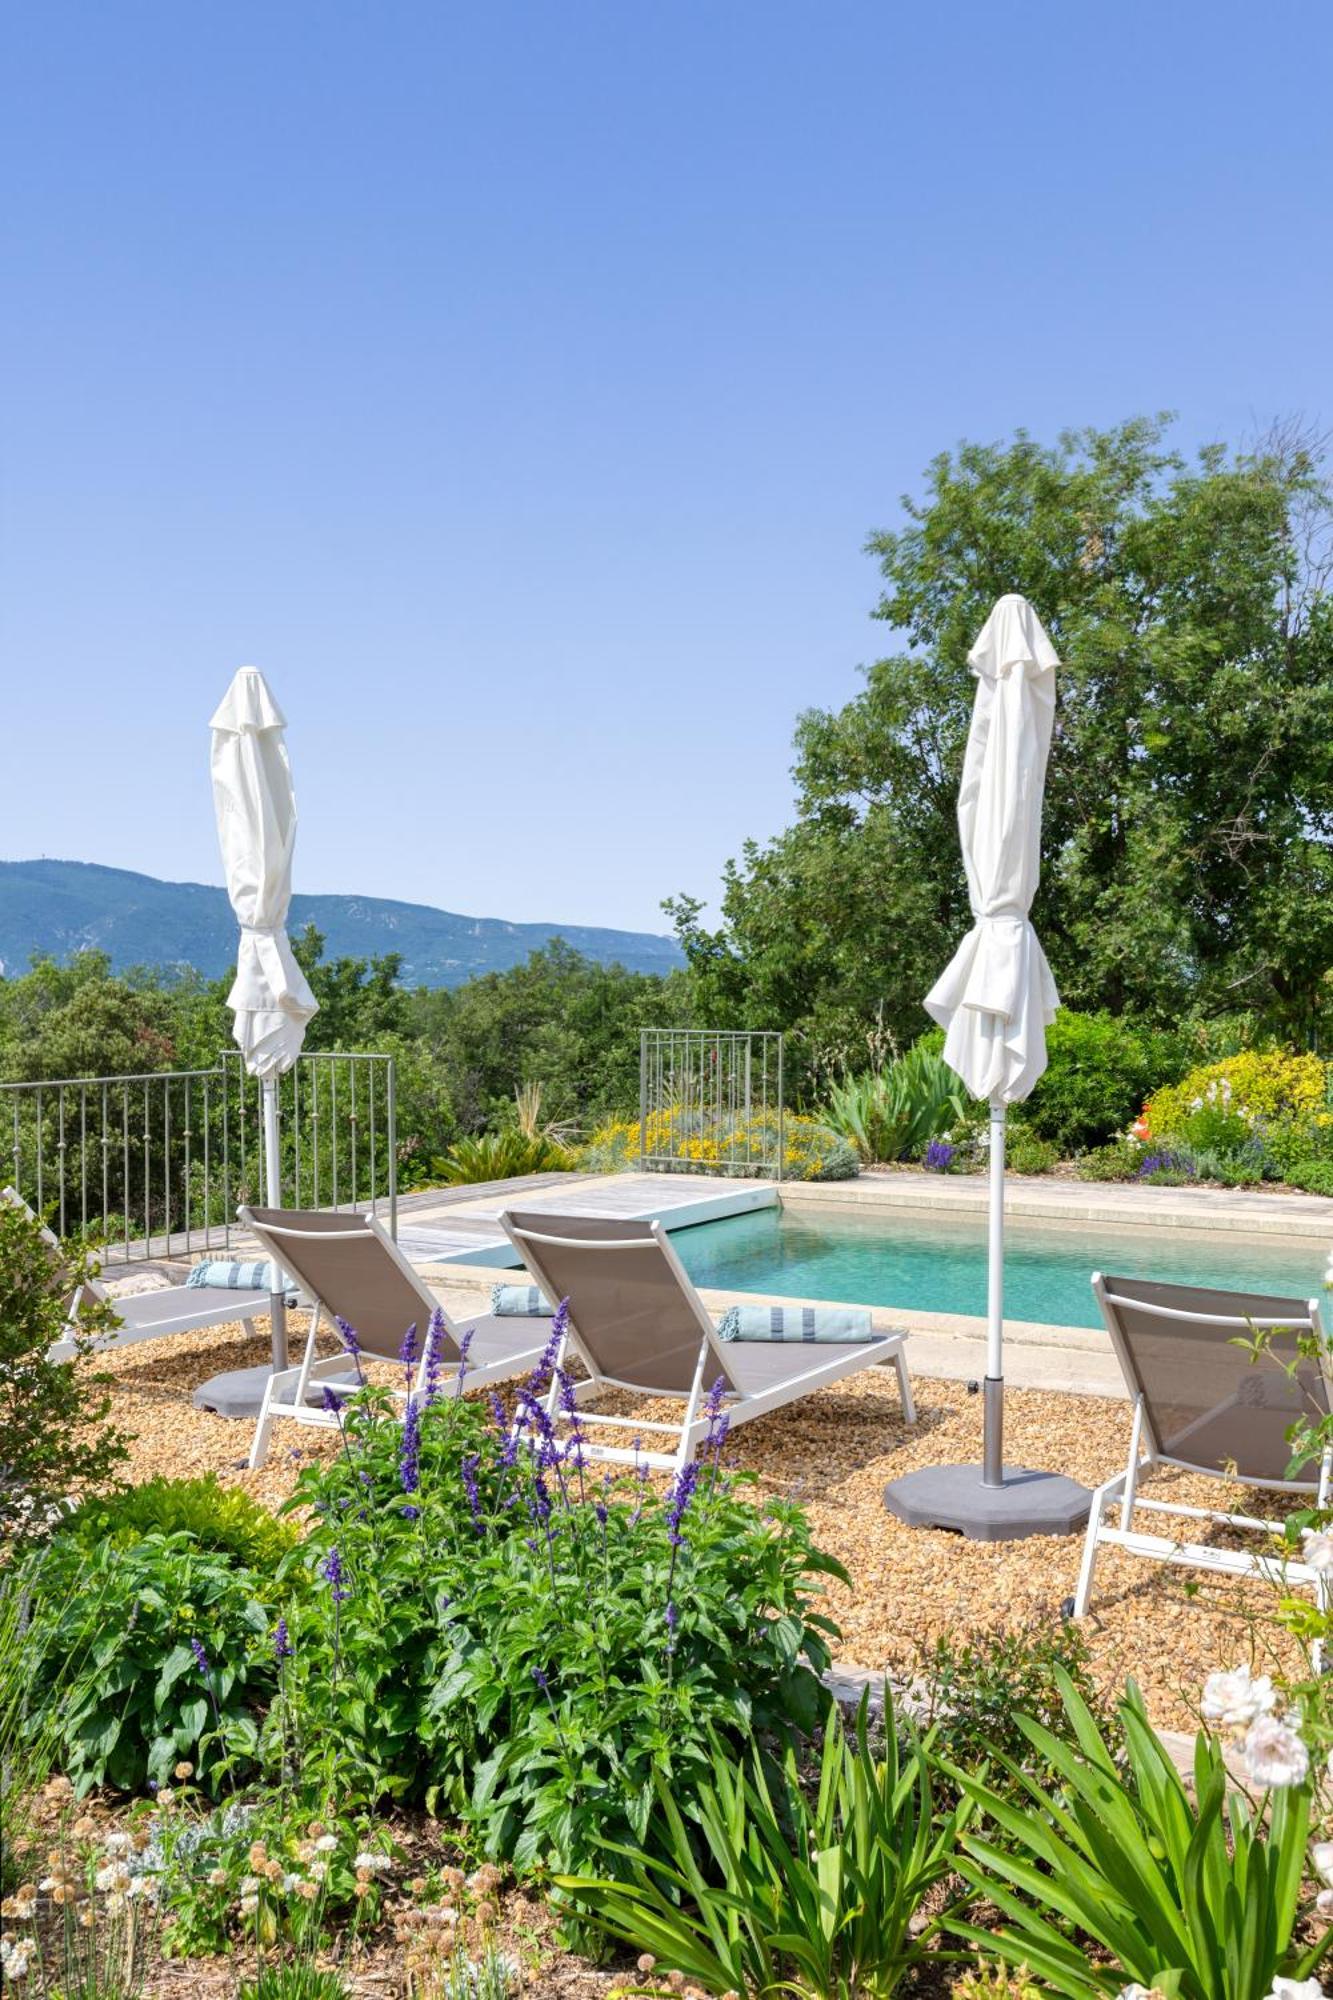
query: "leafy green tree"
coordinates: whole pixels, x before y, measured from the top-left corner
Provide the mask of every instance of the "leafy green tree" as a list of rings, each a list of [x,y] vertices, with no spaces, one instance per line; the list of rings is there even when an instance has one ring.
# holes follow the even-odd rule
[[[1166,445],[1163,419],[1071,434],[1047,448],[1020,433],[1009,445],[966,445],[930,465],[924,500],[905,500],[906,525],[870,537],[886,583],[876,615],[903,637],[901,649],[867,669],[865,690],[838,712],[810,710],[798,722],[796,824],[766,846],[751,842],[725,874],[722,924],[709,930],[691,897],[668,904],[692,971],[698,1012],[719,1024],[804,1028],[814,1046],[862,1061],[868,1024],[910,1041],[923,1025],[920,1002],[970,921],[957,845],[956,794],[974,689],[965,654],[996,596],[1016,589],[1037,606],[1064,661],[1046,797],[1042,885],[1033,915],[1066,1001],[1163,1022],[1245,1008],[1275,1033],[1308,1038],[1333,1011],[1333,706],[1333,501],[1317,447],[1290,430],[1241,455],[1211,446],[1192,464]]]

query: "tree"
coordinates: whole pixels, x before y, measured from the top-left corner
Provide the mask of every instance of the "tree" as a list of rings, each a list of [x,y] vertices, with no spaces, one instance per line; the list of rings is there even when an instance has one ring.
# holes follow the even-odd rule
[[[966,445],[931,464],[924,501],[904,500],[907,525],[870,537],[886,586],[875,615],[903,635],[903,649],[869,667],[864,691],[838,713],[810,710],[797,723],[797,821],[767,847],[751,843],[725,873],[722,925],[709,931],[688,896],[669,904],[704,1014],[722,1024],[803,1028],[823,1047],[850,1050],[875,1020],[906,1040],[925,1025],[920,1002],[970,921],[957,843],[955,801],[974,689],[965,654],[996,596],[1015,589],[1032,599],[1063,659],[1043,830],[1043,878],[1033,916],[1067,1003],[1170,1022],[1185,1014],[1250,1009],[1275,1031],[1307,1038],[1333,1011],[1333,609],[1326,586],[1333,505],[1318,442],[1289,429],[1238,455],[1211,446],[1191,465],[1164,444],[1165,418],[1067,435],[1047,449],[1021,433],[1009,445]]]
[[[0,1534],[35,1533],[47,1526],[47,1510],[64,1502],[74,1490],[88,1491],[104,1483],[126,1455],[125,1437],[108,1423],[107,1375],[91,1373],[85,1358],[94,1339],[118,1325],[113,1308],[86,1295],[80,1311],[77,1358],[57,1363],[48,1358],[48,1349],[66,1335],[66,1301],[92,1270],[86,1259],[72,1256],[57,1263],[36,1219],[20,1206],[0,1199]]]

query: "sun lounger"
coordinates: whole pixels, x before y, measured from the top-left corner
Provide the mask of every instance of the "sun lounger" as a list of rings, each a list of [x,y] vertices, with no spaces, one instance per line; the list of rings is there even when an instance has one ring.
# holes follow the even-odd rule
[[[1087,1614],[1098,1547],[1109,1544],[1144,1558],[1233,1575],[1261,1575],[1285,1584],[1312,1584],[1321,1607],[1330,1603],[1330,1579],[1298,1558],[1205,1542],[1183,1542],[1135,1528],[1135,1516],[1146,1513],[1273,1535],[1274,1522],[1141,1496],[1140,1483],[1158,1464],[1291,1494],[1294,1501],[1309,1494],[1326,1506],[1333,1476],[1333,1452],[1327,1452],[1309,1478],[1288,1478],[1292,1453],[1287,1434],[1302,1415],[1316,1419],[1328,1413],[1333,1386],[1317,1301],[1096,1275],[1091,1280],[1134,1405],[1126,1467],[1095,1492],[1072,1615]],[[1254,1360],[1242,1345],[1261,1329],[1270,1335],[1270,1349]],[[1312,1336],[1320,1345],[1320,1357],[1299,1353]],[[1118,1504],[1118,1526],[1106,1525],[1105,1514]]]
[[[471,1335],[465,1376],[469,1387],[498,1382],[533,1368],[549,1336],[550,1318],[499,1318],[489,1314],[455,1325],[374,1215],[276,1210],[240,1207],[240,1219],[279,1266],[294,1276],[315,1304],[300,1366],[273,1374],[266,1388],[248,1463],[254,1468],[265,1463],[272,1426],[280,1417],[324,1427],[337,1425],[337,1414],[307,1400],[313,1387],[337,1386],[342,1394],[352,1394],[360,1383],[355,1361],[347,1351],[319,1360],[315,1351],[321,1318],[326,1314],[352,1327],[362,1354],[377,1360],[400,1361],[408,1328],[417,1327],[414,1395],[421,1392],[426,1382],[428,1328],[433,1312],[442,1312],[442,1344],[438,1357],[442,1378],[457,1376],[463,1337]]]
[[[723,1342],[660,1223],[511,1210],[500,1217],[506,1235],[549,1300],[570,1299],[568,1343],[588,1372],[576,1388],[586,1458],[678,1470],[694,1457],[708,1433],[703,1401],[720,1381],[724,1408],[732,1426],[775,1410],[868,1367],[890,1364],[896,1369],[905,1420],[916,1421],[902,1333],[863,1342],[812,1344]],[[624,1389],[645,1398],[681,1398],[685,1406],[678,1424],[601,1415],[581,1407],[607,1389]],[[632,1441],[644,1433],[672,1440],[668,1450],[638,1450]],[[553,1423],[563,1418],[553,1391],[548,1405]],[[609,1441],[587,1435],[594,1425]]]
[[[172,1286],[116,1297],[97,1279],[89,1279],[71,1290],[66,1304],[68,1335],[49,1349],[50,1359],[61,1362],[75,1356],[80,1303],[85,1295],[110,1305],[121,1323],[114,1331],[97,1339],[98,1351],[226,1323],[247,1322],[270,1312],[269,1294],[218,1287]],[[42,1224],[42,1231],[55,1263],[63,1265],[66,1256],[55,1233]],[[31,1208],[13,1188],[0,1188],[0,1198],[33,1215]]]

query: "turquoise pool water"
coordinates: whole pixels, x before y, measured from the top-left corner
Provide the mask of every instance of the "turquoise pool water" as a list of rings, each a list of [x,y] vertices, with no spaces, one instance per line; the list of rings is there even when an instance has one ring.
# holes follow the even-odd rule
[[[904,1210],[820,1210],[817,1214],[767,1208],[675,1231],[671,1241],[698,1286],[981,1316],[986,1312],[986,1218],[945,1216]],[[1228,1232],[1040,1223],[1009,1217],[1006,1232],[1005,1317],[1073,1326],[1100,1325],[1089,1282],[1092,1270],[1319,1298],[1328,1246],[1319,1239],[1268,1239]]]

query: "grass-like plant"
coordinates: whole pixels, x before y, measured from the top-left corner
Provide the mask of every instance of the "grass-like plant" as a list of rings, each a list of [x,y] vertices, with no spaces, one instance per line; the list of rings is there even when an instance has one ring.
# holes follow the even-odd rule
[[[930,1142],[971,1116],[965,1086],[934,1049],[918,1043],[881,1069],[847,1077],[833,1087],[821,1115],[825,1123],[850,1142],[863,1163],[876,1163],[921,1158]]]
[[[561,1878],[560,1887],[593,1925],[712,1992],[782,1993],[806,2000],[885,2000],[932,1949],[946,1912],[924,1916],[924,1906],[951,1870],[958,1833],[972,1810],[966,1801],[941,1814],[932,1788],[930,1743],[889,1710],[882,1749],[871,1747],[865,1697],[850,1737],[834,1707],[830,1713],[816,1791],[809,1796],[791,1750],[775,1770],[754,1746],[742,1757],[715,1747],[710,1781],[702,1787],[688,1820],[660,1776],[656,1782],[655,1815],[667,1859],[643,1848],[617,1847],[608,1875]]]
[[[1278,1975],[1308,1977],[1333,1945],[1333,1929],[1305,1947],[1294,1942],[1301,1916],[1310,1812],[1309,1785],[1278,1787],[1257,1807],[1230,1785],[1220,1746],[1204,1733],[1195,1742],[1193,1798],[1149,1722],[1133,1682],[1120,1709],[1127,1743],[1123,1775],[1091,1713],[1067,1675],[1061,1675],[1064,1704],[1075,1742],[1026,1717],[1018,1724],[1054,1778],[1054,1783],[996,1753],[1008,1785],[957,1769],[951,1775],[995,1831],[964,1833],[959,1868],[972,1887],[997,1907],[1003,1921],[994,1931],[954,1918],[950,1927],[984,1954],[1027,1969],[1065,2000],[1101,2000],[1134,1983],[1179,2000],[1267,2000]],[[1091,1939],[1111,1962],[1094,1963],[1083,1940]]]
[[[526,1134],[517,1126],[508,1126],[495,1131],[461,1139],[450,1150],[441,1167],[441,1177],[446,1184],[457,1185],[500,1180],[541,1172],[570,1170],[575,1164],[575,1156],[569,1148],[545,1133]]]

